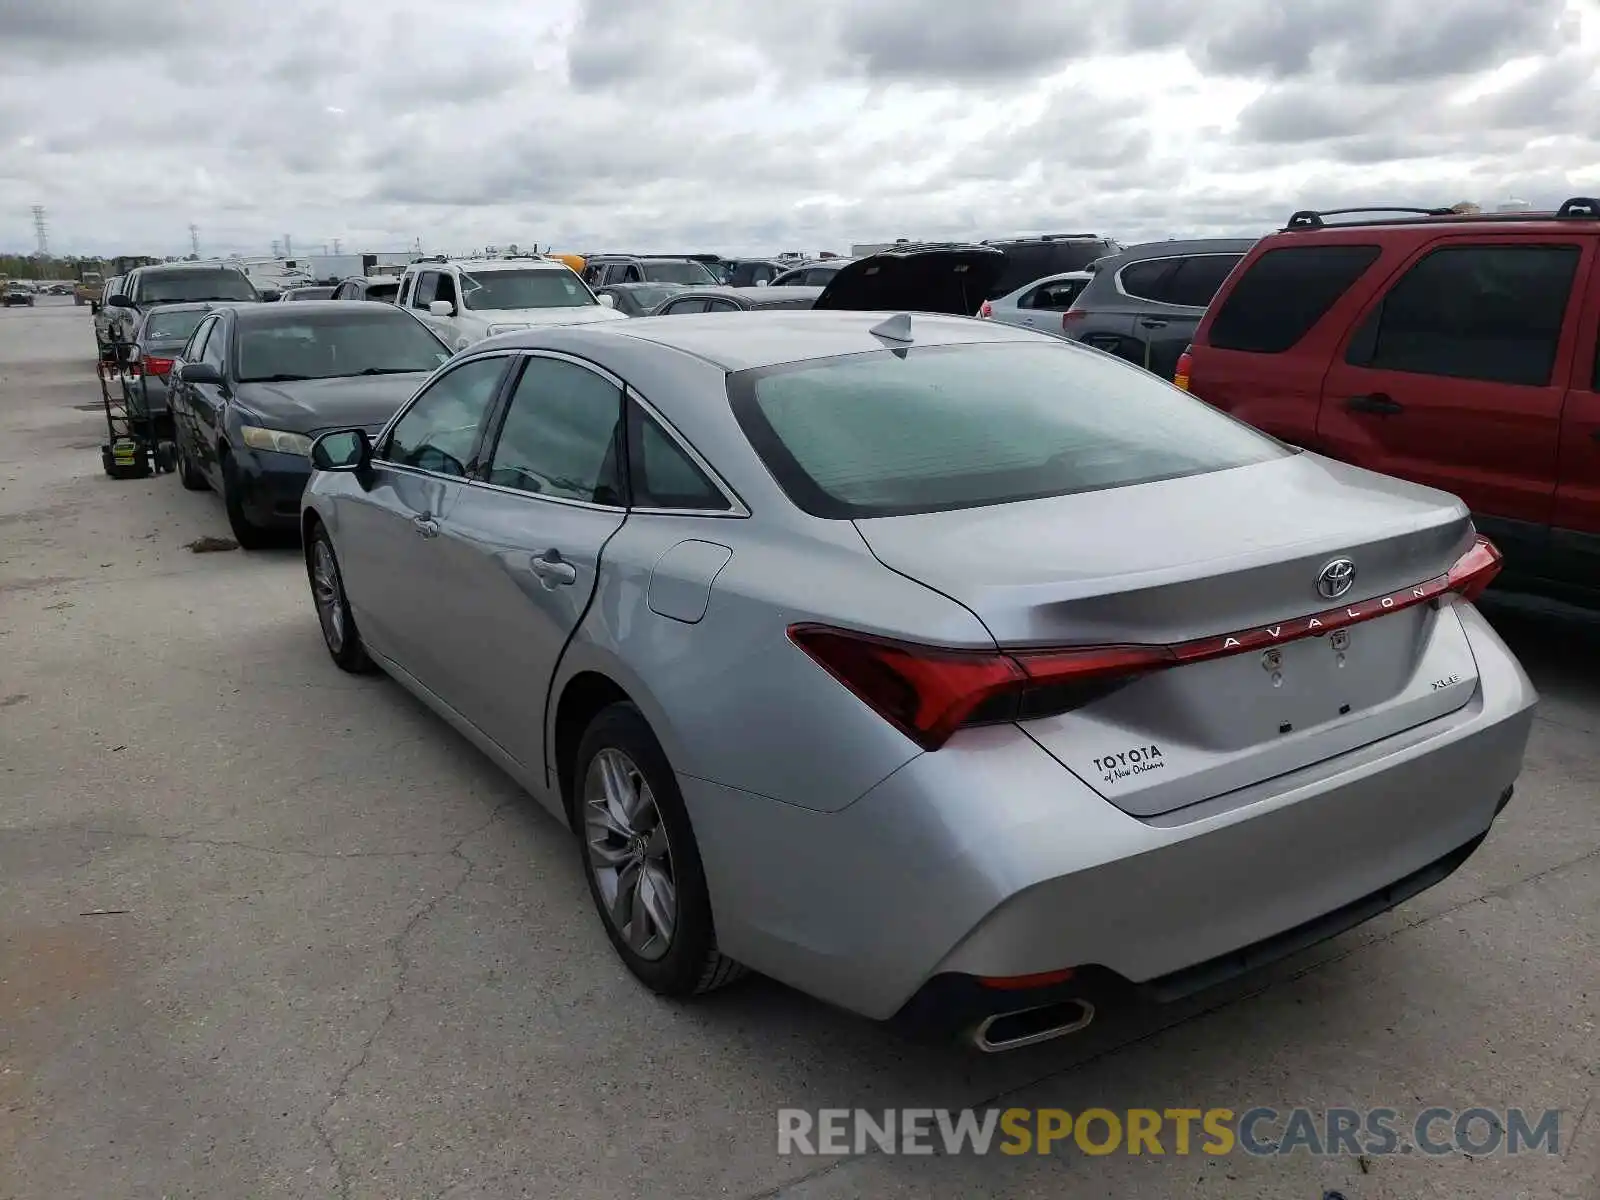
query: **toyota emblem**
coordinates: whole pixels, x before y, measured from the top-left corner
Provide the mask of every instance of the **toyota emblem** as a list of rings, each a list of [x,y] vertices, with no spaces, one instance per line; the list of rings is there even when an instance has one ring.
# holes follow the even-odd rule
[[[1356,567],[1352,560],[1345,558],[1337,558],[1326,564],[1321,570],[1317,578],[1317,589],[1322,596],[1329,599],[1337,599],[1349,592],[1353,585],[1356,574]]]

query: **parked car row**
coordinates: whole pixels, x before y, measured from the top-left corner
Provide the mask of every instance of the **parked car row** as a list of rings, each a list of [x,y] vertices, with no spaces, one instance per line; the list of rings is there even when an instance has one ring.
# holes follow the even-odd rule
[[[1023,1047],[1084,1028],[1106,1004],[1177,998],[1359,923],[1441,880],[1468,858],[1512,796],[1536,698],[1516,662],[1473,606],[1503,563],[1448,479],[1448,492],[1362,468],[1413,409],[1437,421],[1410,449],[1462,454],[1444,420],[1482,420],[1522,469],[1543,453],[1544,516],[1600,506],[1600,206],[1527,221],[1435,216],[1341,225],[1304,214],[1264,242],[1171,242],[1125,248],[1091,237],[894,248],[827,264],[825,283],[730,285],[698,257],[591,255],[581,270],[538,256],[418,260],[404,270],[391,302],[359,303],[373,281],[345,281],[325,300],[214,295],[160,305],[146,277],[136,360],[165,384],[184,487],[215,490],[242,546],[298,532],[320,634],[339,669],[384,669],[469,738],[571,828],[601,925],[628,970],[657,992],[686,997],[756,970],[864,1015],[960,1035],[985,1051]],[[1465,479],[1492,501],[1488,432]]]

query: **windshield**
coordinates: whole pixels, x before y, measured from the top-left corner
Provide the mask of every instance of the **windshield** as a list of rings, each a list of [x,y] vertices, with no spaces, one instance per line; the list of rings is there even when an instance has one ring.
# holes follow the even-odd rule
[[[281,381],[430,371],[449,358],[449,352],[421,323],[400,310],[353,304],[347,310],[307,313],[288,308],[268,319],[240,320],[238,334],[239,382]]]
[[[690,285],[716,284],[719,280],[705,264],[692,260],[676,261],[645,261],[640,264],[645,281],[653,283],[676,283]]]
[[[593,306],[598,302],[578,277],[568,269],[542,269],[485,271],[476,275],[461,272],[462,300],[467,308],[475,310],[498,310]]]
[[[152,340],[187,340],[203,318],[208,315],[207,310],[152,313],[147,320],[145,328],[145,338]]]
[[[1293,452],[1128,363],[1064,344],[1011,343],[881,351],[742,372],[729,378],[735,415],[753,446],[795,504],[814,515],[843,520],[998,504],[1138,484],[1266,461]]]
[[[137,301],[143,305],[211,300],[253,301],[259,299],[258,294],[243,273],[228,269],[211,270],[187,270],[162,274],[147,274],[139,278]]]

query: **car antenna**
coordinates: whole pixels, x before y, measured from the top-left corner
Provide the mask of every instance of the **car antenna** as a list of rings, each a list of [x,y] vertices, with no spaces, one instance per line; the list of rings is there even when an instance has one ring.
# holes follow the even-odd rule
[[[869,332],[875,336],[887,340],[908,344],[913,342],[910,313],[899,313],[871,328]]]

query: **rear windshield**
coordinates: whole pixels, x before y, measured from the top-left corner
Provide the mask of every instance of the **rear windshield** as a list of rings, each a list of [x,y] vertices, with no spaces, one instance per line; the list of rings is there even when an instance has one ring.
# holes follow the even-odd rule
[[[243,273],[229,269],[189,270],[161,273],[143,273],[137,279],[138,294],[134,299],[142,305],[204,301],[212,300],[251,301],[258,299],[258,294]]]
[[[728,382],[734,412],[748,439],[790,498],[807,513],[833,519],[865,518],[975,507],[1125,486],[1249,465],[1293,452],[1128,363],[1064,343],[1005,343],[873,352],[737,373]]]
[[[209,314],[206,310],[191,310],[193,311],[161,312],[152,313],[148,318],[145,329],[145,337],[151,340],[187,340],[202,319]]]
[[[1258,353],[1282,353],[1297,344],[1380,255],[1380,247],[1373,245],[1308,245],[1269,249],[1249,265],[1228,293],[1209,330],[1208,343],[1212,347]]]
[[[398,294],[399,286],[398,281],[391,283],[368,283],[366,290],[366,299],[370,301],[394,301]]]

